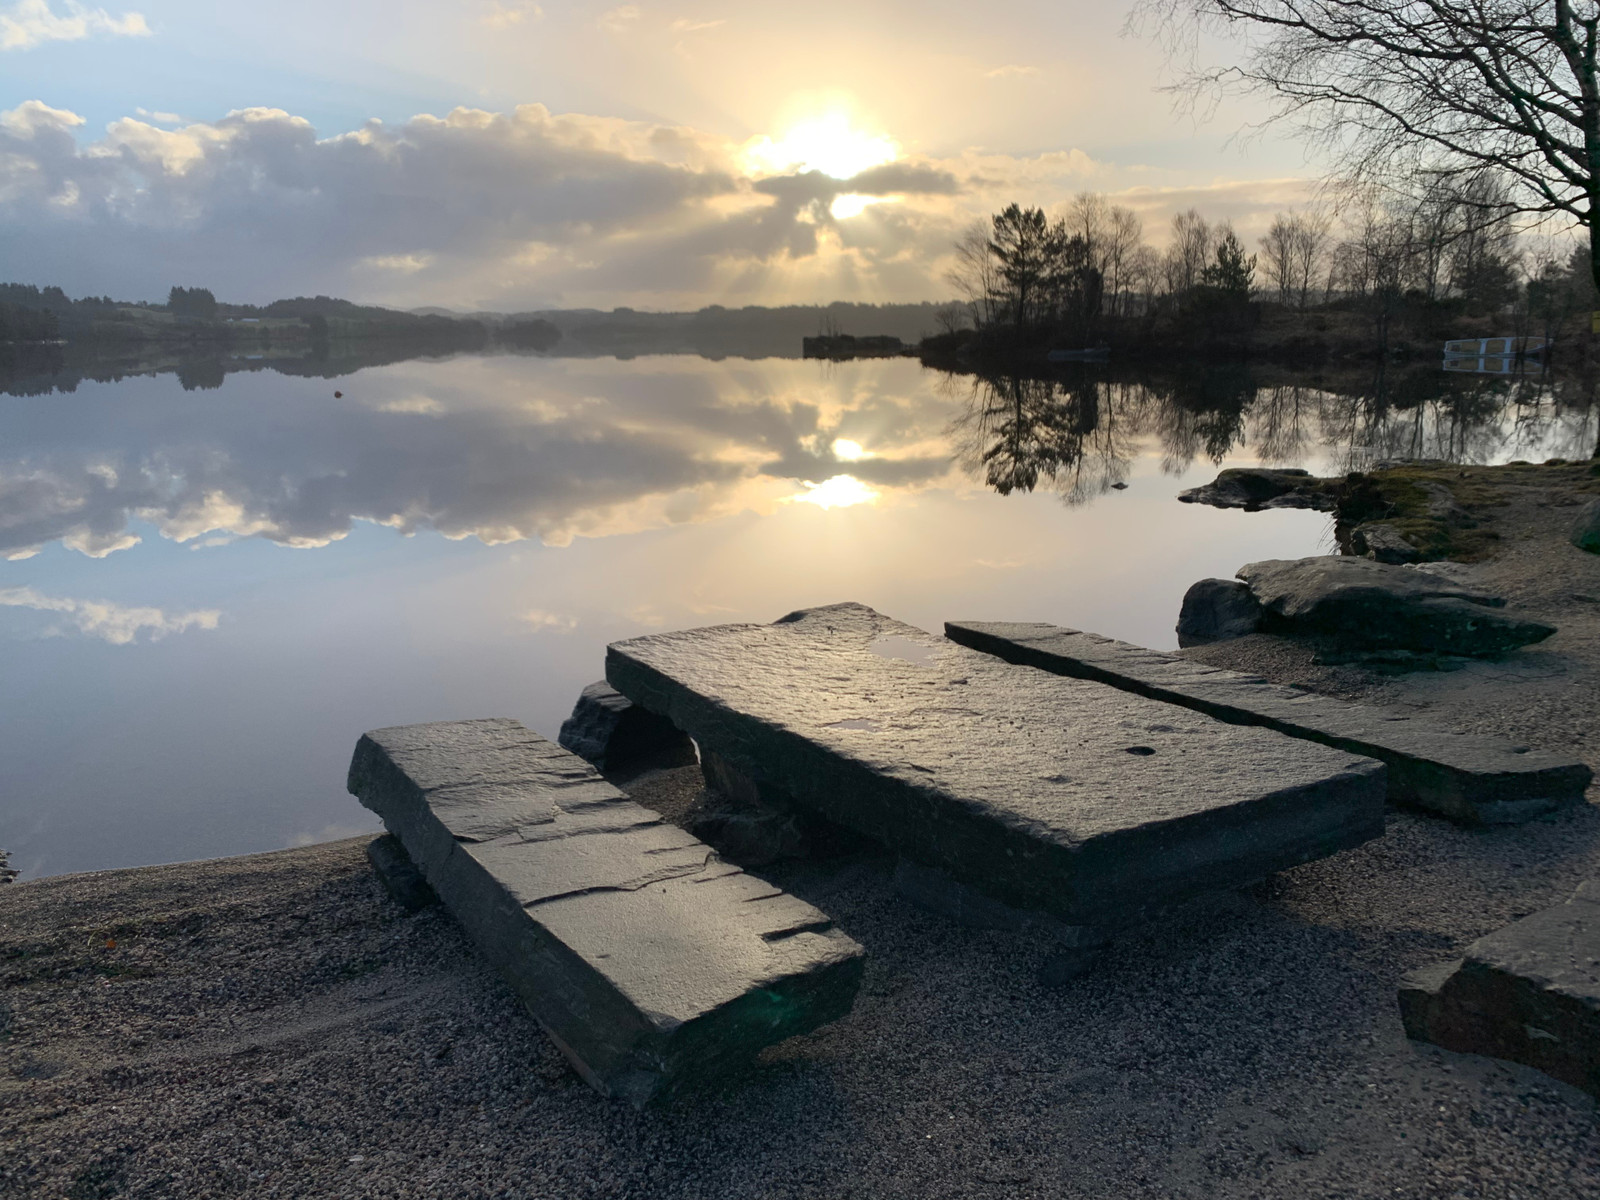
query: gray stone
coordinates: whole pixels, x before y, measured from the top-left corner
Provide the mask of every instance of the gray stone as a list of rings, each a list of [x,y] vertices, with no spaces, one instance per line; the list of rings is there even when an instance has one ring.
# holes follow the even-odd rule
[[[687,825],[691,832],[716,847],[721,854],[745,866],[754,867],[785,859],[809,857],[811,850],[803,812],[769,789],[764,792],[714,752],[706,751],[702,764],[707,786],[706,800],[690,810]]]
[[[1591,553],[1600,554],[1600,498],[1589,502],[1580,509],[1570,532],[1569,539],[1574,546]]]
[[[604,770],[619,771],[686,766],[696,763],[695,749],[691,740],[671,724],[628,701],[602,680],[584,687],[571,715],[562,725],[557,739],[560,745]]]
[[[0,884],[12,883],[20,873],[19,871],[9,865],[8,856],[6,850],[0,849]]]
[[[410,859],[401,843],[391,834],[385,834],[369,843],[366,852],[374,871],[392,898],[409,912],[418,912],[436,903],[438,898],[421,873]]]
[[[1551,626],[1498,613],[1505,600],[1452,582],[1437,575],[1354,557],[1320,556],[1295,560],[1269,560],[1246,565],[1237,573],[1263,607],[1262,629],[1336,639],[1341,647],[1355,650],[1400,651],[1414,654],[1493,657],[1545,639],[1556,631]]]
[[[1247,635],[1257,631],[1263,609],[1245,584],[1237,580],[1206,579],[1193,583],[1184,596],[1176,630],[1181,647],[1210,644]]]
[[[582,760],[507,718],[381,729],[360,738],[350,767],[349,790],[382,819],[486,960],[503,974],[584,1078],[603,1093],[641,1105],[740,1068],[764,1047],[837,1018],[848,1012],[861,977],[862,950],[817,909],[719,860],[707,846],[631,801]]]
[[[1113,927],[1143,919],[1170,904],[1212,889],[1240,887],[1275,871],[1361,843],[1382,833],[1383,768],[1379,763],[1262,730],[1236,727],[1103,685],[1021,670],[853,603],[801,611],[770,625],[730,625],[633,639],[608,647],[607,678],[623,694],[669,719],[762,788],[774,787],[805,807],[1018,909],[1039,910],[1068,925]]]
[[[1398,988],[1399,1007],[1407,1036],[1459,1052],[1481,1054],[1525,1064],[1600,1098],[1600,901],[1600,884],[1586,883],[1569,902],[1535,913],[1470,945],[1463,959],[1424,968],[1407,977]]]
[[[1221,508],[1238,508],[1250,511],[1272,508],[1309,508],[1329,511],[1335,506],[1332,494],[1313,489],[1319,481],[1302,469],[1230,468],[1222,471],[1212,483],[1180,492],[1177,499],[1186,503],[1199,503]]]
[[[1417,562],[1423,553],[1392,525],[1382,522],[1370,522],[1354,529],[1351,534],[1351,546],[1355,553],[1381,563],[1398,565]]]
[[[1489,736],[1460,734],[1419,717],[1276,685],[1260,677],[1223,669],[1081,631],[1037,623],[953,622],[945,626],[950,639],[1009,661],[1076,678],[1092,680],[1195,710],[1233,724],[1256,725],[1386,762],[1389,798],[1395,803],[1427,809],[1471,825],[1516,823],[1582,800],[1593,773],[1575,758],[1531,749]]]

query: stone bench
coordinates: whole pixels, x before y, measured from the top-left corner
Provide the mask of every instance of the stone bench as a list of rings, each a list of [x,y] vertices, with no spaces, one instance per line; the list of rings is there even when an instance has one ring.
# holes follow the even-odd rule
[[[1391,801],[1424,808],[1469,824],[1518,823],[1562,806],[1581,802],[1593,774],[1575,758],[1534,750],[1492,736],[1459,734],[1423,718],[1321,696],[1268,682],[1260,677],[1223,669],[1076,630],[1036,623],[948,622],[945,633],[954,641],[1005,660],[1061,675],[1090,680],[1194,710],[1233,724],[1259,726],[1386,762]]]
[[[581,759],[506,718],[382,728],[360,738],[350,767],[348,789],[378,815],[488,962],[499,970],[586,1080],[603,1093],[640,1105],[741,1066],[764,1047],[842,1017],[851,1006],[861,976],[863,951],[819,910],[719,860],[707,846],[627,798]]]
[[[1069,929],[1108,929],[1138,921],[1171,904],[1208,890],[1243,886],[1279,870],[1357,845],[1383,833],[1384,767],[1376,761],[1261,730],[1238,727],[1108,686],[1015,667],[852,603],[801,611],[770,625],[731,625],[631,639],[608,647],[606,678],[619,692],[693,736],[710,768],[734,772],[768,797],[809,808],[1013,909],[1043,913]],[[926,872],[917,870],[917,887],[926,893]]]
[[[1463,959],[1413,972],[1398,989],[1401,1014],[1407,1036],[1459,1052],[1479,1054],[1522,1062],[1600,1098],[1600,880],[1584,884],[1567,903],[1537,912],[1471,944]]]

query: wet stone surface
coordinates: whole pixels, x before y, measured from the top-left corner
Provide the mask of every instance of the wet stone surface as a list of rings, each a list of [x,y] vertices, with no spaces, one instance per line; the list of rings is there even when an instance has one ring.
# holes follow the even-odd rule
[[[771,625],[731,625],[632,639],[608,648],[607,679],[628,698],[667,717],[746,778],[1012,907],[1046,913],[1069,925],[1116,927],[1137,922],[1193,894],[1245,885],[1275,871],[1359,844],[1382,833],[1383,767],[1376,762],[1260,729],[1241,728],[1104,685],[1014,667],[856,604],[801,611]]]
[[[1394,802],[1424,808],[1469,824],[1512,824],[1582,801],[1593,773],[1571,756],[1545,752],[1490,736],[1461,734],[1426,719],[1274,684],[1254,675],[1231,671],[1092,634],[1039,623],[953,622],[945,626],[951,639],[1006,660],[1069,676],[1093,680],[1191,708],[1229,722],[1262,726],[1386,761],[1389,795]]]
[[[765,1047],[840,1017],[849,1011],[861,976],[862,950],[817,909],[719,859],[709,847],[630,800],[582,760],[506,718],[389,728],[364,734],[351,761],[349,789],[384,822],[486,960],[503,974],[586,1080],[602,1092],[640,1105],[741,1068]]]

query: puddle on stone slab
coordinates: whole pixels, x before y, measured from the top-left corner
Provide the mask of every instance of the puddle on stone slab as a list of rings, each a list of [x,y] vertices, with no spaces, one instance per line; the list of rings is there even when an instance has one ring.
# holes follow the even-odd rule
[[[853,718],[830,723],[825,726],[826,728],[857,729],[871,731],[876,731],[880,728],[880,724],[877,720],[869,718]]]
[[[921,644],[899,634],[877,638],[869,647],[870,651],[882,657],[907,661],[919,666],[929,666],[938,661],[939,649]]]

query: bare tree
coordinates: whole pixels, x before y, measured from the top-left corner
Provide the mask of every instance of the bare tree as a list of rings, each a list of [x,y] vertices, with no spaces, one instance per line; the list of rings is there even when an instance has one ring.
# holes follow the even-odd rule
[[[1323,259],[1329,238],[1329,223],[1326,217],[1316,212],[1302,213],[1279,213],[1260,242],[1261,268],[1269,287],[1280,304],[1305,309],[1310,299],[1312,288],[1320,277]]]
[[[1302,312],[1308,307],[1312,291],[1319,277],[1330,238],[1330,222],[1327,216],[1319,212],[1300,213],[1292,241],[1292,267],[1295,303]]]
[[[965,230],[954,245],[955,265],[946,274],[946,279],[967,302],[975,328],[983,328],[991,322],[990,298],[997,290],[999,271],[990,243],[990,227],[988,222],[976,221]]]
[[[1111,204],[1099,193],[1082,192],[1067,205],[1062,218],[1063,226],[1070,236],[1082,238],[1087,250],[1090,265],[1101,274],[1109,310],[1116,315],[1124,311],[1136,254],[1143,243],[1143,224],[1132,210]]]
[[[1442,185],[1491,173],[1509,181],[1501,212],[1567,217],[1589,230],[1591,275],[1600,283],[1600,74],[1600,0],[1142,0],[1133,24],[1158,29],[1179,53],[1196,53],[1202,32],[1222,32],[1243,39],[1243,53],[1233,66],[1189,68],[1179,86],[1198,98],[1237,88],[1273,100],[1277,118],[1295,122],[1331,154],[1341,173],[1351,181],[1413,180],[1427,174]]]
[[[1202,273],[1211,259],[1214,239],[1212,230],[1204,218],[1193,208],[1174,216],[1172,222],[1172,239],[1165,256],[1165,281],[1170,294],[1181,295],[1188,293],[1201,282]]]
[[[1260,242],[1261,269],[1269,288],[1281,305],[1288,306],[1295,292],[1295,263],[1294,244],[1298,219],[1297,214],[1279,213]]]

